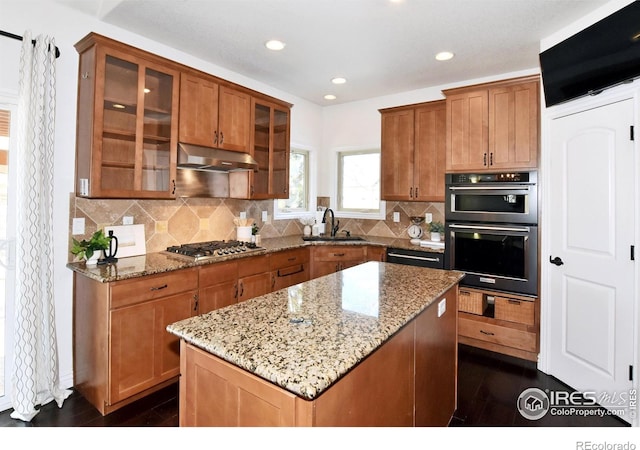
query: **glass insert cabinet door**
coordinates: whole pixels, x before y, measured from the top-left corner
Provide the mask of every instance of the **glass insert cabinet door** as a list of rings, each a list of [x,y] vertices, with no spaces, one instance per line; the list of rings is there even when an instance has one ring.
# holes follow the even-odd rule
[[[175,157],[171,149],[175,147],[177,136],[177,90],[178,74],[158,68],[144,61],[128,60],[107,54],[105,55],[102,136],[96,145],[100,146],[99,179],[92,182],[99,182],[101,194],[109,193],[113,196],[129,196],[133,191],[142,197],[169,197],[173,195],[173,181],[175,177]]]
[[[251,198],[289,198],[289,159],[290,147],[289,128],[290,114],[288,109],[268,102],[264,102],[254,99],[252,103],[253,107],[252,118],[253,125],[252,136],[252,154],[258,165],[258,172],[252,173]]]

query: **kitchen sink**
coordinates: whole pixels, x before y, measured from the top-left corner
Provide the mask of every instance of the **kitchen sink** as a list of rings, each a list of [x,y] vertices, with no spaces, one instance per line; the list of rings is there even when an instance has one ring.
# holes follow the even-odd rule
[[[334,242],[339,241],[337,242],[352,241],[365,241],[364,237],[356,236],[350,236],[344,235],[336,236],[324,235],[319,236],[304,236],[301,238],[305,241],[328,242]]]

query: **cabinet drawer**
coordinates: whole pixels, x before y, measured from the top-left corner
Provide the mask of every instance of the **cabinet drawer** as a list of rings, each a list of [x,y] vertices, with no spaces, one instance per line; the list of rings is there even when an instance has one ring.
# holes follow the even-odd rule
[[[262,273],[269,272],[269,255],[263,255],[259,256],[254,256],[243,258],[238,261],[238,277],[240,278],[248,276]]]
[[[459,335],[506,346],[520,349],[525,351],[534,352],[536,349],[536,334],[520,330],[504,327],[478,320],[478,321],[460,317],[458,321],[458,331]]]
[[[238,261],[231,261],[229,262],[223,262],[200,267],[199,280],[199,286],[202,288],[227,282],[236,280],[238,276]]]
[[[198,287],[198,274],[197,269],[182,270],[176,271],[129,280],[118,281],[113,283],[111,289],[111,309],[114,309],[148,300],[164,297],[190,290],[196,290]]]
[[[487,299],[485,295],[481,292],[459,288],[459,311],[465,312],[478,315],[482,315],[487,307]]]
[[[314,260],[321,261],[340,261],[349,260],[364,261],[366,248],[365,247],[345,246],[319,246],[314,248]]]
[[[519,323],[530,325],[534,325],[534,302],[530,301],[501,297],[495,297],[495,312],[494,317],[496,319]]]
[[[300,248],[298,249],[290,250],[278,252],[270,255],[270,268],[272,271],[291,266],[309,262],[309,248]]]
[[[310,271],[308,262],[305,263],[297,264],[288,267],[280,268],[272,272],[273,281],[273,285],[272,287],[274,291],[300,283],[309,280]]]

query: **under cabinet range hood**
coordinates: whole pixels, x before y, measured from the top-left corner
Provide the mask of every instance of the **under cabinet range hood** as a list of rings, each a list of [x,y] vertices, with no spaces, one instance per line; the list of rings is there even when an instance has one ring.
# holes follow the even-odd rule
[[[241,170],[248,171],[252,170],[257,171],[259,166],[250,154],[212,148],[183,143],[178,143],[178,150],[177,167],[180,169],[187,169],[214,172],[228,172]]]

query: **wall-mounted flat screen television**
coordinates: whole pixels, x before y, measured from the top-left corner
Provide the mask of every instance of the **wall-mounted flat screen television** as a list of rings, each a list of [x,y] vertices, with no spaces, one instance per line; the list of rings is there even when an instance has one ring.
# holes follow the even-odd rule
[[[640,76],[640,1],[635,1],[625,7],[545,51],[539,55],[545,100],[548,107],[583,96],[597,94],[605,89],[634,79]]]

